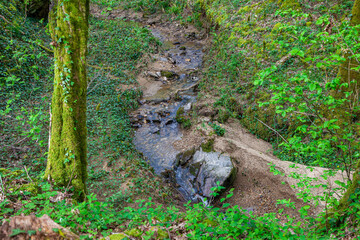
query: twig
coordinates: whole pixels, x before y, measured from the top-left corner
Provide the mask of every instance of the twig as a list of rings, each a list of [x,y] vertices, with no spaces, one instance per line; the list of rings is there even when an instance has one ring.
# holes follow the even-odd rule
[[[279,136],[287,143],[289,142],[277,131],[269,126],[265,123],[259,119],[255,117],[256,121],[257,120],[267,127],[271,130],[273,131]]]
[[[2,195],[6,196],[5,195],[5,187],[4,187],[1,174],[0,175],[0,180],[2,192]],[[1,194],[0,193],[0,195],[1,195]]]
[[[92,89],[87,92],[87,94],[91,93],[94,89],[95,90],[98,85],[100,85],[101,82],[99,82],[99,83],[95,85]]]
[[[0,19],[1,18],[7,23],[15,27],[15,28],[19,28],[5,18],[4,16],[0,15]],[[25,34],[23,31],[19,30],[22,34]]]
[[[28,178],[29,178],[32,183],[34,183],[32,179],[30,177],[27,170],[26,166],[24,166],[24,168]]]
[[[37,45],[45,50],[50,53],[54,53],[54,51],[40,44],[36,43]]]
[[[101,70],[106,69],[111,70],[114,68],[112,67],[101,67],[93,65],[87,64],[88,67],[90,67]]]

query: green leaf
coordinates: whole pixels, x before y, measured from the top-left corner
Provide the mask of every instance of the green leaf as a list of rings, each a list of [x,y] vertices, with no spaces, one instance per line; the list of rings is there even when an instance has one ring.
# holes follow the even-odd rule
[[[311,83],[309,86],[310,91],[314,91],[316,88],[316,84],[315,83]]]

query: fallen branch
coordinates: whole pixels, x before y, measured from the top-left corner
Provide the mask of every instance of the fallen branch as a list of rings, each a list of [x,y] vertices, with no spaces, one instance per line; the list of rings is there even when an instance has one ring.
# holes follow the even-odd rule
[[[267,127],[271,130],[273,131],[279,136],[287,143],[289,143],[279,132],[269,126],[265,123],[259,119],[255,117],[255,119],[259,121],[261,123]]]
[[[5,18],[4,16],[0,15],[0,19],[1,18],[7,23],[11,25],[16,28],[19,28]],[[18,29],[22,34],[26,34],[24,32]]]
[[[26,166],[24,166],[25,171],[27,175],[27,176],[32,183],[34,183],[32,179],[30,177],[27,170]]]
[[[88,64],[86,65],[89,67],[90,67],[101,70],[106,69],[111,70],[114,68],[112,67],[101,67]]]

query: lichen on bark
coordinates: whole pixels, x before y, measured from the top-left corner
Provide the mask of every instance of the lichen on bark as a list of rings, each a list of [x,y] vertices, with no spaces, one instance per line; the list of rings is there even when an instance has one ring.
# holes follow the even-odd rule
[[[53,0],[50,7],[49,22],[49,27],[52,38],[52,44],[54,48],[55,65],[54,78],[54,88],[51,106],[51,130],[49,152],[45,177],[49,179],[59,186],[69,186],[73,187],[74,198],[81,200],[85,199],[86,191],[87,167],[87,148],[86,109],[86,100],[87,80],[86,63],[88,32],[89,0],[74,0],[70,1],[62,0]]]

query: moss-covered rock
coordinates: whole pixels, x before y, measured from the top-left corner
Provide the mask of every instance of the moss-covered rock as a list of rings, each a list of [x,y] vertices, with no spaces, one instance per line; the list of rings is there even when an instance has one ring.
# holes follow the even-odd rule
[[[209,153],[209,152],[213,152],[214,150],[214,138],[209,139],[207,142],[201,144],[201,147],[203,151]]]
[[[107,238],[105,239],[114,240],[118,240],[127,239],[127,236],[125,234],[121,233],[119,233],[111,235]]]
[[[179,153],[176,158],[176,163],[177,167],[179,165],[184,165],[191,159],[194,154],[196,150],[195,148],[192,148],[188,150],[183,152]]]
[[[31,195],[35,195],[34,196],[40,193],[41,191],[41,189],[39,185],[35,182],[33,182],[26,184],[22,185],[19,189],[21,191],[23,191],[31,193]]]
[[[186,115],[184,108],[185,107],[181,107],[177,110],[176,115],[176,117],[175,118],[177,122],[181,124],[181,126],[185,128],[186,129],[190,128],[192,124],[191,123],[190,117]]]
[[[173,79],[177,77],[177,74],[175,72],[169,71],[161,71],[161,76],[165,77],[169,79]]]
[[[133,229],[125,231],[125,235],[126,234],[132,237],[141,237],[143,233],[140,229],[136,228]]]

